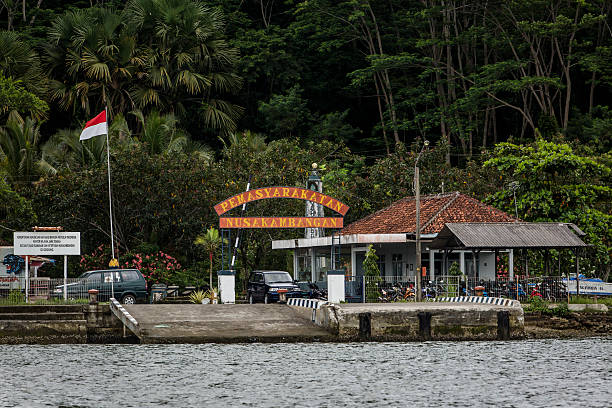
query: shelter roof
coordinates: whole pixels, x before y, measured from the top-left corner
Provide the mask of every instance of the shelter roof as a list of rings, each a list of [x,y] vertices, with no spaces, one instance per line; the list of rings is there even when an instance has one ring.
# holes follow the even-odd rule
[[[573,224],[567,223],[530,223],[518,222],[516,223],[447,223],[439,234],[428,246],[433,249],[480,249],[496,249],[529,248],[537,249],[552,248],[571,248],[588,246],[578,237],[586,234]]]
[[[443,194],[421,196],[421,234],[435,234],[440,232],[446,223],[483,222],[514,222],[518,220],[502,211],[485,204],[478,200],[458,192]],[[395,202],[389,206],[359,220],[345,227],[342,231],[342,235],[359,234],[385,234],[416,233],[416,204],[415,197],[406,197]]]

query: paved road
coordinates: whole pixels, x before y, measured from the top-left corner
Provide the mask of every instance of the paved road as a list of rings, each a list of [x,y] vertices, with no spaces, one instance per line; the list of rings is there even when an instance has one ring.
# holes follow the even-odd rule
[[[231,305],[165,304],[153,304],[151,305],[124,305],[125,309],[138,321],[139,331],[138,335],[142,343],[187,343],[273,341],[306,341],[331,339],[330,333],[300,316],[288,306],[279,304]]]

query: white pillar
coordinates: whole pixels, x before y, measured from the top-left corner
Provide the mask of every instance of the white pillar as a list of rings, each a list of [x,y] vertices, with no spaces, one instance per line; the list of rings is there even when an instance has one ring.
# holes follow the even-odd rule
[[[509,264],[508,268],[509,274],[509,279],[512,280],[514,279],[514,262],[513,249],[510,249],[509,252]]]
[[[316,263],[315,258],[315,249],[314,247],[310,249],[311,261],[311,281],[314,282],[315,282],[316,273],[315,272]]]
[[[351,276],[356,276],[356,251],[355,251],[353,246],[351,246]]]
[[[67,257],[65,254],[64,259],[64,291],[63,289],[64,295],[64,299],[66,302],[67,298],[67,269],[68,271],[67,264]]]
[[[219,293],[221,303],[235,304],[235,271],[231,270],[225,270],[223,271],[218,271]]]
[[[26,256],[25,263],[25,278],[26,276],[25,283],[25,295],[26,303],[28,303],[29,297],[29,256]]]
[[[432,282],[435,278],[435,254],[433,250],[431,248],[429,251],[429,268],[430,268],[429,272],[430,280],[432,280]]]
[[[345,301],[345,276],[343,270],[332,270],[327,272],[328,301],[332,303],[339,303]]]
[[[462,275],[465,275],[465,255],[464,251],[460,251],[459,253],[460,257],[459,266],[460,266],[460,270]]]

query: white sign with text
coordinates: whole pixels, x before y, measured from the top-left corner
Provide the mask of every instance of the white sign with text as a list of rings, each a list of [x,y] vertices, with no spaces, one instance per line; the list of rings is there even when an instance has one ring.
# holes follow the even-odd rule
[[[80,255],[80,232],[14,232],[14,255],[45,256],[70,255]]]
[[[580,280],[580,294],[589,295],[612,295],[612,283],[599,282],[595,281],[585,280]],[[570,294],[576,294],[576,280],[571,280],[567,286],[568,290]],[[563,282],[567,283],[566,278]]]

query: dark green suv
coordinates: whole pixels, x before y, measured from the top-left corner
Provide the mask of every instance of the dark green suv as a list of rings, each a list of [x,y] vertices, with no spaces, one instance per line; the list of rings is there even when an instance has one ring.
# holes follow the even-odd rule
[[[98,270],[85,272],[79,277],[77,282],[67,284],[67,298],[71,299],[84,298],[88,298],[88,290],[95,289],[99,291],[98,298],[101,301],[106,301],[111,297],[114,290],[114,297],[122,303],[127,304],[133,304],[139,301],[146,301],[147,293],[147,286],[146,281],[140,272],[134,269],[113,269],[111,270]],[[63,298],[64,289],[64,285],[57,285],[54,290],[54,297]]]

